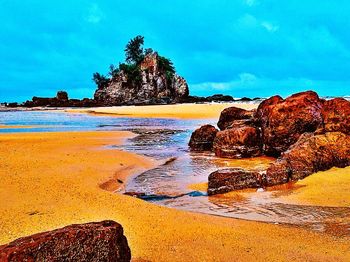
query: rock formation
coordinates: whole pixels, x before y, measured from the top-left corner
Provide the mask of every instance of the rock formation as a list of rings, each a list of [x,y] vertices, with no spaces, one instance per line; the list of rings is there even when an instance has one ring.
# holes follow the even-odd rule
[[[271,156],[278,156],[296,142],[301,135],[306,132],[314,132],[319,127],[322,122],[322,118],[321,113],[322,103],[318,96],[315,92],[309,91],[307,92],[299,93],[291,96],[284,100],[280,100],[275,97],[260,106],[257,111],[257,115],[262,117],[257,119],[260,122],[262,131],[262,138],[264,146],[264,153]]]
[[[296,181],[304,178],[316,172],[327,170],[333,167],[338,167],[342,168],[350,165],[350,136],[340,132],[328,132],[324,134],[315,135],[312,133],[306,133],[301,136],[298,141],[289,148],[286,152],[282,153],[281,157],[267,169],[265,186],[268,186],[285,183],[291,181]]]
[[[158,53],[154,52],[146,55],[140,66],[141,81],[138,83],[133,82],[129,79],[127,74],[122,70],[115,76],[111,78],[110,82],[105,86],[101,86],[95,91],[94,98],[99,105],[117,105],[140,104],[153,104],[177,102],[188,97],[189,92],[186,80],[176,74],[170,76],[164,71],[159,68],[159,57]]]
[[[254,171],[246,170],[239,168],[230,168],[228,169],[224,169],[216,171],[210,174],[208,180],[208,195],[220,194],[225,193],[236,190],[248,188],[258,188],[263,187],[262,175],[258,171]]]
[[[195,151],[211,151],[213,147],[213,143],[214,139],[215,138],[218,131],[214,126],[210,125],[204,125],[198,129],[193,132],[190,141],[189,145],[192,150]]]
[[[213,150],[218,157],[229,158],[245,158],[257,156],[261,155],[261,151],[262,145],[260,137],[260,132],[257,128],[249,126],[243,126],[229,129],[217,133],[213,143]]]
[[[102,222],[68,226],[63,228],[18,239],[6,245],[0,246],[0,261],[78,261],[117,261],[124,262],[131,260],[131,255],[127,240],[123,234],[123,230],[122,226],[113,221],[104,221]]]
[[[68,97],[68,93],[64,91],[58,91],[56,97],[51,98],[39,97],[34,96],[31,101],[27,101],[22,105],[25,107],[89,107],[96,106],[98,105],[95,100],[85,98],[81,100],[77,99],[69,99]]]
[[[337,98],[327,101],[319,98],[315,92],[308,91],[292,95],[284,100],[278,96],[274,96],[262,102],[256,111],[249,111],[233,107],[225,109],[221,114],[218,125],[222,131],[217,132],[214,140],[212,149],[218,157],[235,158],[243,158],[263,155],[279,157],[265,172],[256,173],[248,171],[227,170],[215,172],[209,176],[209,194],[251,187],[270,186],[298,180],[319,171],[326,170],[332,167],[344,167],[350,165],[350,102],[341,98]],[[199,132],[196,136],[197,140],[205,141],[205,137]]]

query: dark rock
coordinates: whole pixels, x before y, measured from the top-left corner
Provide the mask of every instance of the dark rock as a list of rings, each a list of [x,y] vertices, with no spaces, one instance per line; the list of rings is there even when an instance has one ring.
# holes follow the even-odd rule
[[[308,132],[314,132],[322,123],[322,118],[321,113],[322,105],[321,101],[316,93],[311,91],[294,94],[281,102],[280,97],[273,97],[262,103],[259,107],[256,115],[262,127],[262,135],[264,146],[264,151],[266,155],[274,156],[278,156],[296,142],[303,133]]]
[[[250,126],[237,127],[239,128],[229,129],[218,132],[214,140],[213,149],[217,157],[232,158],[242,158],[253,157],[261,155],[261,151],[262,147],[260,133],[258,129]]]
[[[191,150],[196,151],[211,151],[213,147],[213,142],[215,138],[218,131],[214,126],[210,125],[204,125],[193,132],[189,143]]]
[[[58,100],[64,101],[68,101],[68,93],[64,91],[58,91],[56,97]]]
[[[335,98],[335,99],[324,101],[322,111],[323,124],[321,128],[318,132],[332,132],[337,131],[345,133],[350,135],[350,102],[343,98]]]
[[[220,129],[220,130],[224,130],[230,128],[236,120],[250,120],[247,122],[252,122],[253,120],[254,115],[255,111],[248,111],[240,108],[234,107],[230,107],[225,109],[221,112],[220,118],[218,124],[217,124]]]
[[[261,174],[257,171],[251,171],[238,168],[230,168],[216,171],[210,174],[208,180],[208,195],[220,194],[225,193],[236,190],[244,189],[249,188],[259,188],[263,186],[263,174]]]
[[[246,97],[243,97],[241,98],[236,101],[247,102],[254,101],[250,98]]]
[[[268,168],[266,176],[266,186],[268,186],[285,183],[289,181],[295,181],[306,177],[318,171],[324,171],[334,167],[338,167],[342,168],[350,165],[350,136],[340,132],[328,132],[324,134],[316,135],[309,133],[303,134],[298,141],[298,142],[291,146],[289,150],[283,153],[279,159]]]
[[[233,97],[228,95],[216,94],[215,95],[206,97],[206,100],[209,102],[227,102],[234,101]]]
[[[0,246],[0,261],[122,261],[122,262],[131,260],[130,250],[128,246],[127,240],[123,234],[123,230],[122,226],[113,221],[105,221],[101,222],[67,226],[63,228],[18,239],[6,245]]]
[[[17,102],[11,102],[7,104],[7,107],[18,107],[19,106]]]

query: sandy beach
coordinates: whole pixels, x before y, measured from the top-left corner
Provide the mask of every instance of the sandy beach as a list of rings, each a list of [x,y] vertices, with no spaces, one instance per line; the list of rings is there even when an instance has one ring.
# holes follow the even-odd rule
[[[170,118],[193,119],[218,119],[222,110],[228,107],[233,106],[249,110],[257,108],[258,104],[242,103],[206,103],[204,104],[184,104],[145,106],[132,106],[110,107],[89,108],[83,109],[69,109],[64,111],[70,112],[81,113],[88,113],[96,115],[110,115],[122,117],[136,117],[159,118]]]
[[[147,158],[126,152],[103,148],[107,145],[121,143],[124,139],[133,135],[127,132],[66,132],[62,133],[0,134],[0,206],[0,245],[20,237],[65,226],[70,224],[111,219],[122,224],[130,245],[134,261],[291,261],[350,261],[349,238],[336,238],[326,234],[312,232],[298,228],[203,215],[157,206],[135,198],[114,193],[122,184],[112,183],[117,179],[124,181],[128,176],[153,167],[158,163]],[[310,191],[306,185],[300,192],[298,198],[315,199],[328,192],[326,188],[316,192],[316,186]],[[315,178],[311,175],[310,180],[300,181],[308,185],[315,184],[312,179],[317,179],[318,173]]]

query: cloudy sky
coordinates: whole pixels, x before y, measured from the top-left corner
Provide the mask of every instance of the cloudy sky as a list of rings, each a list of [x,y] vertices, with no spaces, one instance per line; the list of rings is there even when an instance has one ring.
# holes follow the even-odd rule
[[[129,39],[139,34],[145,36],[145,45],[172,59],[179,74],[187,79],[192,95],[208,95],[216,93],[230,94],[236,97],[248,96],[252,97],[279,94],[285,96],[297,91],[312,89],[318,91],[322,95],[350,95],[350,2],[346,0],[230,0],[161,0],[157,1],[147,0],[103,0],[95,1],[73,0],[69,1],[17,0],[0,0],[0,101],[23,101],[34,96],[54,96],[57,90],[67,90],[72,98],[92,97],[95,87],[91,80],[92,72],[107,73],[109,64],[124,60],[124,47]]]

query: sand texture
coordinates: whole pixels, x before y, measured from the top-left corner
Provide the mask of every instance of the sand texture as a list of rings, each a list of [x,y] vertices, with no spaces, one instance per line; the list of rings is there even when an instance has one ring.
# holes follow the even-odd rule
[[[131,106],[109,107],[92,108],[80,109],[67,109],[66,112],[89,113],[99,115],[105,115],[105,114],[122,117],[136,117],[159,118],[169,118],[192,119],[219,119],[220,114],[222,110],[228,107],[233,106],[249,110],[257,108],[258,104],[240,103],[208,103],[204,104],[184,104],[166,105],[144,106]]]
[[[153,167],[157,164],[149,159],[126,152],[103,148],[107,145],[120,143],[131,134],[126,132],[67,132],[63,133],[0,134],[0,243],[3,244],[19,237],[64,226],[69,224],[112,219],[122,224],[130,245],[134,261],[350,261],[349,239],[332,237],[328,235],[291,227],[230,219],[181,211],[158,206],[130,197],[111,192],[118,189],[119,185],[110,181],[118,179],[125,181],[127,176]]]

